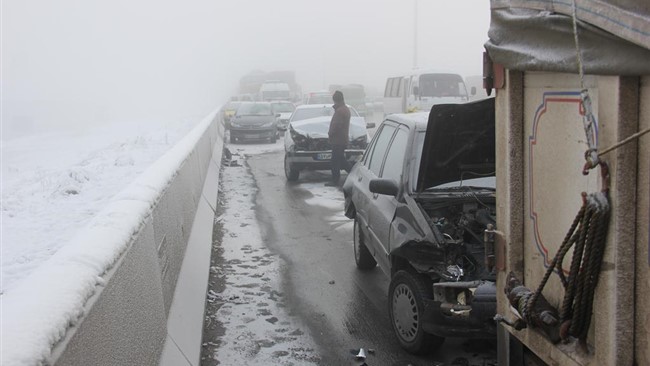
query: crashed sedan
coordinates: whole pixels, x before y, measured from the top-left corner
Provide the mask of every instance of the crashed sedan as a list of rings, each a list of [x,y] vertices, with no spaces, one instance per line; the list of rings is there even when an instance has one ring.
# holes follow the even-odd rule
[[[370,270],[378,266],[391,279],[388,296],[390,320],[400,345],[409,352],[423,354],[438,348],[446,337],[495,338],[495,325],[493,320],[496,310],[494,261],[494,236],[496,220],[494,98],[472,103],[437,105],[428,113],[391,115],[382,123],[362,159],[351,171],[343,186],[346,216],[354,220],[353,237],[355,262],[360,270]]]
[[[289,133],[285,133],[285,150],[284,167],[287,180],[292,181],[298,180],[300,171],[305,169],[314,170],[327,170],[331,168],[331,147],[328,136],[329,127],[334,110],[331,104],[314,104],[312,105],[301,105],[292,113],[288,129]],[[363,154],[368,142],[368,135],[364,118],[359,116],[355,110],[350,107],[351,117],[349,131],[349,142],[345,152],[346,159],[352,164],[356,163]]]

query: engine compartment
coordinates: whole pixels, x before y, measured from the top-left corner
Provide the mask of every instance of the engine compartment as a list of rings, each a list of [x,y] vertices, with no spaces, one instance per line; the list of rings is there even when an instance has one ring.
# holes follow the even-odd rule
[[[486,267],[486,259],[488,255],[486,251],[485,234],[486,229],[493,229],[496,225],[496,211],[494,199],[482,200],[472,198],[471,200],[463,199],[442,202],[438,200],[419,200],[418,202],[428,219],[429,224],[439,244],[444,250],[445,262],[448,272],[460,272],[457,280],[495,280],[495,274]]]

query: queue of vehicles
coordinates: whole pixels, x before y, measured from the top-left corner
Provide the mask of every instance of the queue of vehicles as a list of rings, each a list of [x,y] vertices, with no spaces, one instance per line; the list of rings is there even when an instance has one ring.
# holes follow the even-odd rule
[[[418,354],[427,353],[439,347],[446,337],[495,338],[496,276],[489,258],[493,258],[493,245],[483,233],[496,227],[494,99],[484,99],[471,103],[462,77],[456,74],[423,72],[388,79],[383,103],[388,113],[371,141],[366,129],[375,125],[367,123],[345,95],[351,112],[350,139],[345,155],[353,167],[343,186],[346,216],[354,220],[353,232],[354,256],[358,270],[369,271],[378,266],[390,279],[388,302],[389,315],[397,341],[407,351]],[[231,142],[249,138],[265,138],[273,142],[284,130],[284,167],[286,180],[296,182],[302,170],[330,170],[331,150],[328,140],[329,123],[334,112],[330,90],[306,93],[302,105],[295,107],[288,101],[244,102],[230,122]],[[244,117],[250,108],[267,103],[264,116]],[[337,90],[357,87],[336,85]],[[247,127],[241,126],[246,119],[251,120]]]

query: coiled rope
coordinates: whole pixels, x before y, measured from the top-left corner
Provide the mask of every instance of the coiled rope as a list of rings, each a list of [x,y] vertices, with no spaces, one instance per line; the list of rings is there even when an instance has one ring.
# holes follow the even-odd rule
[[[587,336],[591,319],[594,293],[598,280],[602,261],[604,254],[609,221],[610,207],[607,191],[589,194],[583,193],[583,205],[576,216],[557,253],[553,259],[536,291],[521,297],[518,308],[528,324],[532,324],[533,311],[535,304],[552,273],[557,270],[565,290],[560,316],[561,325],[560,332],[560,337],[564,340],[572,336],[584,341]],[[571,246],[575,246],[568,277],[563,276],[562,263]]]

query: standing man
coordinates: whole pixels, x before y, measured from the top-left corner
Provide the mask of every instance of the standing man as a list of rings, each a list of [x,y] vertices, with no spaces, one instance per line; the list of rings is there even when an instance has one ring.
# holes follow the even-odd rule
[[[344,169],[349,173],[351,168],[345,156],[345,152],[349,139],[349,129],[351,114],[349,108],[346,106],[342,92],[337,90],[332,96],[334,103],[333,107],[335,111],[331,119],[328,136],[329,136],[329,142],[332,148],[331,167],[332,176],[331,181],[325,184],[327,186],[338,186],[340,177],[340,169]]]

